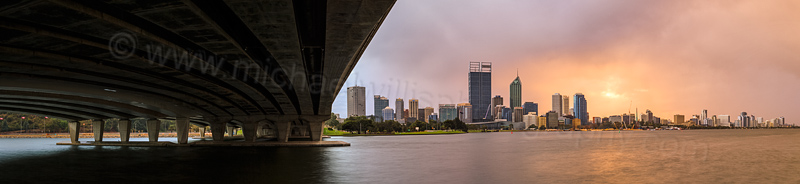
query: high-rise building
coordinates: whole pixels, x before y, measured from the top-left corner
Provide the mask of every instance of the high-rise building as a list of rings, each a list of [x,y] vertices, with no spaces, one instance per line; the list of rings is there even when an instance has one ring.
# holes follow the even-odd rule
[[[587,102],[584,95],[581,93],[576,93],[573,98],[574,102],[574,111],[573,116],[574,114],[575,118],[581,119],[582,126],[583,125],[589,125],[589,118],[587,110]]]
[[[536,112],[537,116],[538,114],[538,104],[533,102],[525,102],[523,105],[523,113],[526,114],[530,113],[531,112]]]
[[[348,117],[355,116],[366,116],[366,106],[365,87],[359,86],[353,86],[347,88],[348,98],[348,104],[347,102],[348,110],[347,115]]]
[[[404,109],[403,112],[403,117],[404,117],[403,119],[409,118],[410,116],[410,111],[408,109]]]
[[[425,114],[425,110],[424,108],[420,108],[418,109],[417,110],[418,114],[417,112],[418,117],[417,119],[424,122],[427,122],[427,118],[428,118]]]
[[[383,113],[383,109],[389,106],[389,100],[385,97],[378,95],[374,95],[374,114],[373,114],[376,119],[377,122],[381,122],[384,121],[382,111]]]
[[[568,115],[572,115],[570,109],[569,96],[567,95],[563,95],[562,98],[562,116]]]
[[[491,105],[491,110],[490,114],[493,120],[494,119],[499,119],[499,117],[502,116],[498,113],[502,110],[497,110],[497,106],[499,106],[503,105],[503,100],[502,96],[498,95],[497,95],[493,97],[492,96]]]
[[[646,110],[647,118],[645,122],[652,123],[656,123],[652,112],[648,109]]]
[[[417,118],[417,120],[420,120],[418,110],[419,105],[419,101],[416,99],[413,98],[409,100],[409,117]]]
[[[717,126],[727,126],[729,127],[731,122],[730,121],[730,116],[728,115],[719,115],[718,117],[719,125]]]
[[[612,115],[610,116],[609,117],[609,122],[614,123],[622,123],[622,117],[619,115]]]
[[[394,120],[394,110],[390,107],[385,107],[382,111],[382,116],[384,121],[389,120]]]
[[[493,107],[492,111],[494,115],[493,119],[504,119],[503,116],[503,109],[504,109],[507,107],[503,105],[498,105],[494,107]]]
[[[550,112],[546,113],[546,119],[547,117],[546,123],[548,128],[557,128],[558,126],[559,116],[560,116],[557,112],[553,111],[548,111]],[[559,100],[560,102],[560,99]]]
[[[513,112],[512,109],[505,107],[504,109],[503,107],[501,114],[502,114],[500,119],[504,119],[508,121],[512,121],[512,116]]]
[[[704,121],[700,124],[707,125],[708,125],[708,123],[706,119],[708,118],[707,115],[707,110],[705,109],[703,109],[700,116],[700,120]]]
[[[552,97],[552,111],[556,112],[559,115],[557,116],[561,116],[563,115],[562,108],[563,110],[562,101],[562,95],[558,94],[560,93],[555,93]]]
[[[742,112],[738,119],[740,123],[741,124],[736,126],[743,127],[749,127],[750,125],[750,118],[747,114],[746,112]]]
[[[513,121],[511,122],[522,122],[523,120],[523,111],[524,113],[523,107],[515,107],[513,110]]]
[[[476,122],[483,122],[488,121],[491,119],[488,115],[491,104],[491,76],[492,62],[470,62],[470,70],[468,78],[469,94],[469,102],[473,108],[471,117]]]
[[[400,98],[397,98],[395,104],[395,109],[396,113],[395,118],[396,119],[398,120],[406,118],[403,114],[404,106],[404,99]]]
[[[429,120],[430,115],[434,113],[434,108],[430,107],[425,107],[424,110],[424,117],[426,117],[426,122],[430,122],[430,118]]]
[[[533,125],[533,126],[537,125],[538,115],[535,113],[537,112],[530,112],[527,114],[523,115],[523,121],[525,125],[525,129],[526,129]]]
[[[439,119],[437,113],[434,113],[428,116],[428,120],[429,122],[434,121],[439,121]]]
[[[467,103],[461,103],[457,105],[458,115],[458,117],[462,122],[467,123],[472,123],[472,117],[473,113],[472,112],[472,108],[471,104]]]
[[[519,76],[518,76],[511,82],[510,87],[510,106],[513,110],[517,107],[522,107],[521,96],[522,95],[521,90],[521,82],[519,78]],[[521,122],[521,121],[522,120],[518,121]]]
[[[711,119],[712,121],[711,120],[711,125],[709,126],[717,127],[715,126],[720,126],[718,120],[717,116],[715,115],[713,115]]]
[[[537,118],[537,124],[536,124],[538,128],[547,127],[547,116],[543,115],[538,117]]]
[[[455,104],[439,104],[439,110],[438,108],[439,116],[439,120],[442,121],[453,120],[458,117],[458,112]]]
[[[684,120],[685,116],[684,115],[676,114],[674,116],[674,123],[678,125],[683,125],[685,124]]]

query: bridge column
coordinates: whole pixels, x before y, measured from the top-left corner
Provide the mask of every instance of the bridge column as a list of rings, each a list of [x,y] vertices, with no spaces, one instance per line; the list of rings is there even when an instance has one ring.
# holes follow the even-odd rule
[[[160,120],[156,119],[148,119],[146,123],[148,134],[149,142],[158,142],[159,131],[160,123],[161,123]]]
[[[200,136],[201,138],[205,138],[206,126],[203,126],[199,128]]]
[[[233,136],[235,135],[234,131],[235,127],[231,126],[227,126],[226,129],[226,133],[227,131],[228,136]]]
[[[242,130],[246,142],[255,142],[256,138],[258,124],[253,122],[245,122],[247,123],[243,123]]]
[[[129,141],[131,130],[130,131],[131,125],[131,121],[127,119],[120,119],[119,122],[118,127],[120,135],[120,141],[123,143],[128,143]]]
[[[68,122],[68,130],[69,128],[70,138],[72,143],[79,143],[80,129],[80,122],[76,121],[72,121]]]
[[[328,115],[323,115],[319,116],[309,116],[303,117],[301,118],[308,122],[309,131],[311,135],[310,136],[312,141],[322,141],[323,131],[323,125],[325,121],[330,119],[332,118]]]
[[[188,142],[189,123],[189,119],[184,117],[178,117],[180,118],[176,118],[177,131],[177,135],[178,143],[181,144],[187,144]]]
[[[280,142],[288,142],[288,139],[291,132],[291,122],[289,121],[282,121],[280,122],[275,122],[275,124],[277,128],[276,132],[277,134],[277,140]]]
[[[220,142],[224,140],[224,136],[226,128],[226,123],[218,122],[217,122],[210,123],[210,124],[212,135],[212,137],[214,141],[220,141]]]
[[[103,133],[104,125],[105,124],[104,120],[92,120],[93,130],[95,142],[102,142],[103,137]]]

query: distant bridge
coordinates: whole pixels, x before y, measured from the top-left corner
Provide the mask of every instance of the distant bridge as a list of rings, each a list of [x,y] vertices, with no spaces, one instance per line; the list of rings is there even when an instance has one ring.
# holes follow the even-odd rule
[[[69,120],[72,140],[77,143],[78,121],[119,118],[122,143],[129,142],[130,118],[148,118],[148,132],[158,132],[159,119],[173,119],[177,121],[179,143],[187,143],[189,123],[211,127],[214,141],[222,141],[226,127],[241,127],[246,141],[255,141],[260,134],[272,135],[282,142],[287,142],[290,134],[304,135],[315,141],[321,141],[323,121],[329,119],[333,101],[362,54],[394,4],[395,0],[160,0],[155,1],[111,0],[7,0],[0,3],[0,111],[44,115]],[[102,130],[103,121],[94,121],[95,132]],[[102,135],[95,133],[95,141],[102,141]],[[157,134],[150,141],[158,141]]]

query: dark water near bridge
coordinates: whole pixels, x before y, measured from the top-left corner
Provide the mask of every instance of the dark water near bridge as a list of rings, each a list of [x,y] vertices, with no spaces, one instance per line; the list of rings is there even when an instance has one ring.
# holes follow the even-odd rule
[[[179,147],[127,147],[59,146],[54,144],[67,139],[0,139],[0,183],[531,183],[781,183],[800,183],[800,130],[693,130],[689,131],[591,132],[549,132],[477,133],[454,135],[389,136],[375,137],[336,137],[329,139],[350,142],[351,147],[305,148]]]

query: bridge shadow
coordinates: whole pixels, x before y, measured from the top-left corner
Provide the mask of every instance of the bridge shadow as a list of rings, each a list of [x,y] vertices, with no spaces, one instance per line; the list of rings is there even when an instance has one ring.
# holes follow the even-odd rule
[[[328,167],[331,159],[325,148],[239,147],[128,147],[106,146],[63,146],[64,148],[44,154],[33,155],[0,161],[0,183],[320,183],[327,182],[326,178],[332,177],[333,169]]]

